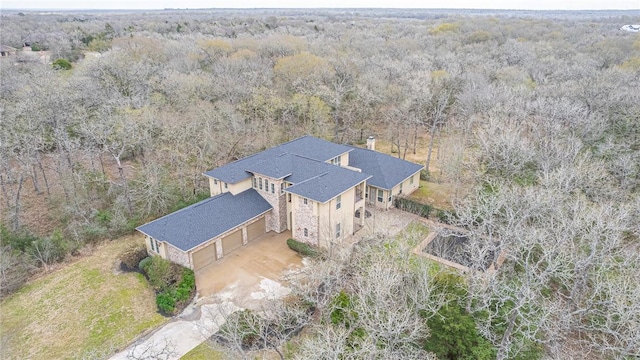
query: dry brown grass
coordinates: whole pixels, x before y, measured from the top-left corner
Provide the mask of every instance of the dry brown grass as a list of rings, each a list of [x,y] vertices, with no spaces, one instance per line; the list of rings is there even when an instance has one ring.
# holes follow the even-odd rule
[[[105,355],[123,347],[145,330],[156,327],[166,321],[156,310],[154,293],[142,275],[135,273],[123,273],[119,271],[117,257],[120,252],[134,242],[143,240],[139,234],[125,236],[98,246],[92,254],[33,281],[17,292],[1,302],[0,335],[3,359],[47,358],[51,359],[76,357],[84,354]]]

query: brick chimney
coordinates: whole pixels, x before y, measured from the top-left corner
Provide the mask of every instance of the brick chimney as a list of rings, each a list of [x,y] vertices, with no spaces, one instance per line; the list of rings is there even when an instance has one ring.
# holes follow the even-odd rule
[[[367,149],[371,150],[375,150],[375,137],[373,136],[369,136],[367,140]]]

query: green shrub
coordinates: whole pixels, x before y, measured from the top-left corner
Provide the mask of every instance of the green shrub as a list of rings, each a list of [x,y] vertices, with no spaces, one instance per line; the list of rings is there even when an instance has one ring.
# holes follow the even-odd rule
[[[304,256],[315,257],[320,257],[320,251],[316,248],[311,245],[298,241],[292,238],[287,240],[287,244],[289,248]]]
[[[424,346],[425,350],[432,352],[440,359],[495,359],[496,354],[496,350],[491,343],[478,332],[476,326],[474,319],[459,306],[454,300],[441,308],[436,315],[431,317],[426,323],[431,331],[431,335]]]
[[[55,70],[70,70],[72,67],[72,65],[68,60],[60,58],[60,59],[55,60],[52,65]]]
[[[147,252],[146,248],[144,244],[133,244],[119,254],[118,258],[120,261],[120,268],[124,271],[135,271],[139,269],[138,266],[142,260],[147,257]]]
[[[0,224],[0,245],[6,246],[10,246],[12,249],[21,251],[22,252],[26,252],[30,248],[32,243],[39,239],[35,236],[27,232],[23,231],[14,232],[9,230],[5,226]]]
[[[173,290],[166,290],[156,295],[156,302],[158,307],[163,313],[167,314],[171,314],[174,312],[176,303],[174,294],[172,294]]]
[[[344,291],[342,291],[332,300],[331,305],[330,319],[332,324],[337,325],[345,324],[345,327],[349,328],[352,320],[357,318],[357,314],[353,310],[353,306],[351,297]]]
[[[152,257],[148,256],[144,258],[139,262],[138,267],[141,270],[146,273],[148,271],[148,267],[150,266],[152,261]]]
[[[427,181],[431,180],[430,179],[430,172],[428,170],[424,169],[420,171],[420,180]]]
[[[146,275],[149,282],[156,291],[156,303],[161,313],[167,315],[173,315],[183,309],[195,293],[195,276],[192,270],[169,261],[158,256],[146,257],[139,262],[138,266]]]
[[[159,256],[153,256],[150,264],[146,265],[144,271],[148,278],[150,283],[158,292],[171,287],[176,284],[181,280],[182,268],[181,266],[170,261],[162,258]]]
[[[416,201],[407,198],[397,197],[394,200],[394,205],[396,208],[416,214],[422,217],[428,218],[432,210],[432,206],[427,204],[422,204]]]

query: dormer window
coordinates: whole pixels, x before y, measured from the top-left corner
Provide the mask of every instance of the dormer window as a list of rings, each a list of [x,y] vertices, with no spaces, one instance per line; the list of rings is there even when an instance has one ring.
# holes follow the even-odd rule
[[[269,183],[267,179],[265,179],[265,191],[268,192],[269,190]]]
[[[330,160],[330,163],[333,165],[341,166],[341,157],[339,156]]]
[[[261,190],[263,189],[263,185],[262,178],[259,178],[258,183],[259,181],[259,189]]]
[[[253,188],[257,188],[257,179],[255,177],[251,180],[253,180]]]

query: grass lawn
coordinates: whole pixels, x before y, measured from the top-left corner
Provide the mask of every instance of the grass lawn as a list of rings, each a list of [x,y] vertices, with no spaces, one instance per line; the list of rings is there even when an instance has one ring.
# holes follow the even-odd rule
[[[156,327],[168,320],[156,313],[155,296],[142,275],[135,273],[122,273],[117,270],[117,255],[131,243],[142,240],[141,235],[127,235],[99,246],[92,254],[29,283],[24,288],[0,302],[0,339],[3,359],[59,359],[85,356],[89,358],[103,357],[123,347],[139,334],[148,329]]]
[[[180,358],[182,360],[221,360],[225,358],[223,353],[214,349],[209,345],[207,341],[205,341]]]
[[[420,185],[418,189],[409,196],[410,199],[414,199],[424,204],[428,204],[436,207],[436,208],[449,210],[451,209],[452,189],[450,184],[441,184],[420,180]]]

